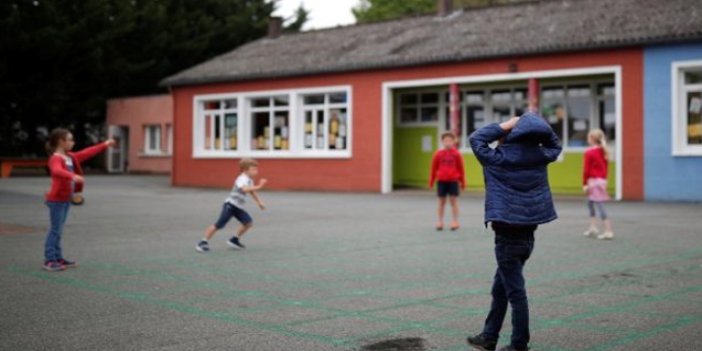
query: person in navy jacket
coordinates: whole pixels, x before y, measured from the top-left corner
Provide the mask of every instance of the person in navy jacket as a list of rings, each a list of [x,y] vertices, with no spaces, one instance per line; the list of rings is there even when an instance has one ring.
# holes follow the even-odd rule
[[[512,308],[512,331],[511,344],[501,349],[505,351],[518,350],[527,350],[530,337],[528,304],[523,269],[534,248],[534,233],[538,225],[552,221],[557,218],[548,181],[547,165],[557,159],[562,149],[559,139],[543,118],[534,113],[527,113],[519,117],[515,117],[500,124],[490,124],[474,132],[470,137],[470,144],[477,158],[483,167],[486,189],[485,212],[485,226],[489,222],[495,233],[495,249],[497,268],[492,289],[492,304],[482,332],[467,340],[470,345],[481,350],[495,350],[508,305]],[[491,147],[496,141],[498,146]]]

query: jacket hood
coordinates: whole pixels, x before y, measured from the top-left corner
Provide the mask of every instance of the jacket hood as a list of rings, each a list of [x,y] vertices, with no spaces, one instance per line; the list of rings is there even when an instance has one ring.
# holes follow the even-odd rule
[[[522,143],[539,144],[545,141],[548,141],[552,132],[551,126],[546,122],[544,118],[537,114],[532,112],[528,112],[522,115],[512,131],[505,136],[504,143]]]

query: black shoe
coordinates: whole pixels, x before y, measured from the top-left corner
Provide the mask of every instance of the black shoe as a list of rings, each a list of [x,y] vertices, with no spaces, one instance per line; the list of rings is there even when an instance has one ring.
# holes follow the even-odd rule
[[[209,248],[208,242],[204,240],[201,240],[196,246],[196,250],[200,252],[205,253],[209,252],[210,249]]]
[[[467,338],[467,343],[474,348],[478,350],[485,351],[495,351],[497,344],[497,340],[489,340],[481,334],[475,336]]]
[[[499,349],[499,351],[528,351],[529,349],[528,347],[523,349],[519,349],[515,348],[510,345],[506,346],[505,346]]]
[[[77,262],[64,259],[59,259],[57,262],[62,265],[66,267],[64,268],[72,268],[77,267]]]
[[[227,240],[227,244],[231,247],[235,249],[243,249],[246,247],[240,242],[238,237],[234,236],[228,242]]]

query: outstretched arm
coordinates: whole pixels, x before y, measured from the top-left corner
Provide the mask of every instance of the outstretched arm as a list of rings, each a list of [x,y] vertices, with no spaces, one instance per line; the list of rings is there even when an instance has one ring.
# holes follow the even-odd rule
[[[91,158],[103,152],[108,148],[114,146],[115,142],[112,138],[106,141],[73,153],[73,155],[77,161],[77,162],[82,163]]]
[[[267,179],[261,179],[258,185],[257,185],[242,187],[241,190],[246,193],[250,193],[253,194],[254,192],[259,190],[263,188],[267,182]]]
[[[265,206],[264,204],[258,195],[259,194],[255,191],[252,191],[251,194],[252,197],[257,204],[261,210],[265,210]]]

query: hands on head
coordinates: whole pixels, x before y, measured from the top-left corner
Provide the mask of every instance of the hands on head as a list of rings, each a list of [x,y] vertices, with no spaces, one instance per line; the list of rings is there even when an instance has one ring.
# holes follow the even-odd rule
[[[512,130],[515,126],[519,120],[520,117],[515,116],[504,122],[500,123],[500,125],[499,125],[504,131],[508,132]]]

